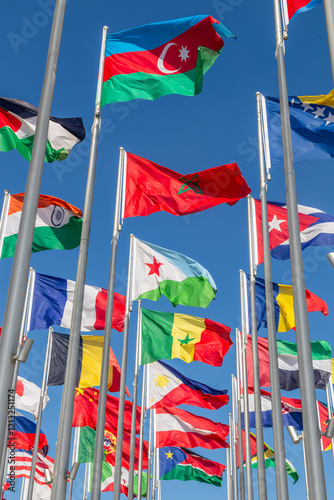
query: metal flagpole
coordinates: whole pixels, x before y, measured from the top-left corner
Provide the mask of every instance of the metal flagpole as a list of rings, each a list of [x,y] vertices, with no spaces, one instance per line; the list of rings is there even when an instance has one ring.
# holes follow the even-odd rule
[[[247,500],[252,500],[253,498],[252,473],[250,439],[249,413],[248,390],[247,374],[246,353],[246,347],[245,332],[248,331],[245,310],[247,295],[244,282],[244,275],[243,271],[239,270],[240,286],[241,312],[242,340],[240,338],[241,351],[242,377],[244,412],[245,447],[246,457],[246,476],[247,496]]]
[[[103,454],[104,437],[105,425],[105,416],[107,395],[108,383],[109,361],[112,321],[112,317],[114,297],[116,266],[117,249],[120,226],[120,220],[121,198],[124,151],[124,150],[120,148],[116,194],[113,231],[110,265],[107,302],[106,311],[103,349],[100,382],[100,387],[97,418],[96,435],[93,468],[93,476],[91,496],[91,500],[100,500]]]
[[[268,216],[267,205],[267,188],[265,174],[263,147],[262,133],[259,139],[259,159],[260,181],[261,214],[262,222],[263,251],[265,282],[266,311],[267,315],[267,327],[271,389],[273,432],[275,455],[275,466],[276,486],[277,496],[283,500],[288,498],[288,492],[286,468],[283,425],[279,374],[276,335],[275,311],[274,307],[271,260],[269,238]],[[257,110],[262,116],[261,105],[261,95],[257,92]]]
[[[140,431],[139,442],[139,447],[138,470],[138,485],[137,489],[139,493],[138,493],[137,497],[141,493],[142,489],[142,480],[143,458],[143,442],[144,426],[146,415],[145,403],[146,389],[146,377],[147,367],[145,363],[143,366],[142,384],[141,405]],[[147,476],[147,482],[150,480]]]
[[[232,433],[232,422],[231,413],[229,413],[229,429],[230,427],[229,436],[229,440],[230,448],[226,448],[226,468],[227,482],[226,480],[227,486],[227,500],[233,500],[233,483],[232,466],[230,458],[230,453],[232,449],[232,440],[233,442]]]
[[[4,198],[0,221],[0,256],[1,256],[3,244],[5,227],[8,214],[8,210],[10,201],[10,193],[7,189],[4,192]]]
[[[115,470],[115,475],[113,500],[119,500],[120,496],[121,480],[122,455],[123,441],[124,413],[125,390],[126,382],[127,361],[128,347],[129,321],[132,308],[132,299],[131,294],[133,269],[133,241],[134,237],[131,233],[130,238],[129,261],[128,267],[127,288],[126,294],[125,315],[124,321],[123,344],[122,358],[119,404],[118,422],[117,431],[116,447]]]
[[[83,491],[82,500],[87,500],[88,494],[88,490],[87,485],[90,476],[89,471],[90,467],[90,463],[86,463],[85,465],[84,482],[83,487]]]
[[[305,286],[299,224],[296,185],[293,159],[290,120],[283,44],[279,0],[274,0],[274,9],[276,44],[281,122],[286,195],[289,235],[294,308],[296,328],[296,336],[301,398],[303,410],[303,415],[307,472],[309,484],[310,499],[322,500],[327,499],[323,462],[318,433],[316,400],[309,325],[306,302]],[[285,463],[280,465],[285,467]]]
[[[52,327],[49,327],[48,338],[47,343],[46,352],[43,375],[41,388],[40,395],[40,399],[37,416],[36,423],[35,437],[34,442],[32,458],[28,491],[27,496],[27,500],[32,500],[33,496],[34,483],[35,479],[35,473],[40,433],[41,424],[43,407],[43,403],[47,393],[47,380],[49,368],[49,364],[51,348],[52,332]]]
[[[108,28],[104,26],[102,39],[96,101],[93,125],[85,198],[85,202],[81,236],[74,297],[68,352],[68,361],[66,368],[59,422],[54,472],[54,479],[51,494],[51,500],[65,500],[67,482],[67,478],[72,426],[72,416],[73,412],[77,369],[77,363],[79,351],[81,322],[86,272],[93,200],[98,142],[98,138],[101,120],[100,115],[102,87],[106,37]]]
[[[234,376],[232,373],[231,378],[231,382],[232,404],[232,430],[230,427],[231,435],[231,440],[230,444],[232,451],[231,469],[233,470],[233,484],[234,500],[238,500],[238,487],[237,464],[237,451],[236,447],[237,443],[235,432],[236,426],[236,420],[235,415],[236,411],[236,381]],[[240,461],[239,459],[239,475],[240,473]]]
[[[333,0],[324,0],[324,7],[326,23],[328,41],[331,66],[332,77],[334,83],[334,9]]]
[[[239,330],[235,328],[236,336],[236,364],[237,370],[236,385],[237,389],[236,393],[237,399],[237,410],[238,432],[238,440],[239,462],[239,480],[240,500],[245,500],[245,493],[244,470],[244,463],[243,444],[242,433],[241,410],[241,405],[240,382],[241,377],[240,374],[241,370],[240,357],[239,334]]]
[[[77,460],[77,454],[79,439],[79,435],[80,435],[78,426],[77,428],[76,426],[74,433],[73,445],[72,456],[72,466]],[[69,479],[69,488],[67,500],[71,500],[72,498],[73,484],[74,479],[70,478]]]
[[[25,292],[27,283],[35,223],[44,162],[45,153],[57,67],[65,10],[66,0],[57,0],[55,8],[44,79],[37,120],[36,129],[27,180],[21,218],[16,247],[12,268],[2,328],[0,356],[0,443],[4,443],[6,438],[7,424],[8,392],[11,388],[15,366],[12,362],[12,356],[16,351],[19,339],[20,325],[24,306]]]
[[[332,406],[331,401],[329,383],[331,382],[327,382],[326,387],[326,394],[327,404],[328,418],[328,422],[332,417]],[[332,437],[331,440],[331,447],[333,464],[334,466],[334,437]]]
[[[155,410],[153,409],[154,410],[150,410],[154,424],[153,435],[153,447],[152,454],[153,468],[153,472],[152,477],[153,475],[152,482],[152,500],[155,500],[156,496],[156,481],[157,475],[156,464],[157,466],[156,457],[156,439]]]
[[[153,423],[153,419],[152,414],[153,410],[148,410],[150,411],[149,424],[149,429],[148,450],[148,459],[147,474],[148,472],[147,481],[147,491],[146,500],[150,500],[151,478],[151,471],[152,445],[152,437]],[[146,393],[147,391],[147,385],[146,387]],[[153,486],[153,480],[152,482],[152,488]],[[146,380],[145,383],[146,385]]]

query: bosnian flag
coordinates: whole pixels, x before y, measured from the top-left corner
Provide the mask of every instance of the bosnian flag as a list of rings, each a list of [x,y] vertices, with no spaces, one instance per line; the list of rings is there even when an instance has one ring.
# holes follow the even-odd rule
[[[148,369],[148,393],[147,408],[157,408],[162,406],[173,407],[182,404],[186,404],[211,409],[217,409],[228,403],[229,399],[227,394],[227,390],[217,390],[199,382],[189,379],[172,367],[161,361],[157,361],[147,365]]]
[[[156,448],[160,448],[168,446],[178,446],[190,448],[200,446],[208,449],[225,448],[229,446],[225,438],[229,432],[229,426],[218,422],[213,421],[204,417],[198,416],[184,410],[177,408],[171,408],[164,407],[155,409]]]
[[[36,421],[37,417],[40,401],[41,389],[35,384],[19,376],[18,375],[15,394],[15,408],[19,410],[24,410],[29,412],[33,414]],[[43,410],[50,398],[46,395],[44,395],[43,400]]]
[[[281,397],[282,414],[283,422],[283,426],[292,426],[299,430],[303,430],[301,400],[299,399]],[[261,402],[262,422],[264,427],[273,427],[271,393],[261,389]],[[250,428],[256,428],[255,419],[255,402],[254,389],[249,387],[248,390]],[[243,397],[241,400],[241,412],[242,426],[244,429],[244,408]]]
[[[309,10],[313,8],[320,3],[320,0],[282,0],[281,3],[282,9],[282,13],[285,26],[287,26],[293,17],[301,13]]]
[[[16,148],[26,160],[30,161],[37,121],[38,108],[21,100],[0,97],[0,151],[6,152]],[[50,116],[49,126],[47,138],[45,161],[48,162],[58,161],[66,159],[74,145],[80,142],[85,138],[86,132],[81,118],[57,118]]]
[[[46,329],[53,325],[57,325],[69,329],[71,325],[71,318],[73,306],[75,285],[74,281],[64,279],[36,273],[33,282],[31,306],[29,312],[27,328],[28,330]],[[107,290],[98,287],[85,285],[81,327],[81,331],[103,330],[105,326],[105,321],[107,298]],[[114,297],[112,321],[112,327],[121,332],[124,326],[125,304],[125,297],[115,292]]]
[[[309,246],[334,246],[334,216],[328,214],[315,208],[298,205],[300,233],[302,250]],[[289,259],[290,257],[288,226],[287,209],[285,203],[267,202],[270,250],[272,257],[281,260]],[[255,258],[256,264],[261,264],[263,260],[262,218],[261,213],[261,204],[260,200],[253,200],[253,212],[255,215]]]

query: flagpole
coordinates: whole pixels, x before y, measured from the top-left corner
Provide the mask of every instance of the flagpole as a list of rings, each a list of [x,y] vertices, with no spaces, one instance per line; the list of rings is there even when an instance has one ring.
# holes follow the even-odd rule
[[[246,474],[247,496],[247,500],[253,500],[252,473],[251,459],[250,438],[249,412],[248,389],[247,373],[246,352],[246,346],[245,333],[247,328],[246,324],[245,305],[247,298],[244,283],[244,275],[243,271],[239,270],[240,286],[241,311],[242,339],[240,339],[241,351],[242,377],[243,392],[244,412],[245,447],[246,457]]]
[[[154,410],[148,410],[150,411],[149,424],[149,429],[148,450],[148,461],[147,470],[148,474],[147,481],[147,491],[146,500],[150,500],[151,479],[151,467],[152,447],[152,430],[153,424],[152,411]],[[146,388],[146,392],[148,392],[147,389],[147,385]],[[153,477],[152,479],[152,486],[153,484]],[[146,385],[146,380],[145,383]]]
[[[233,500],[233,481],[232,466],[230,458],[230,453],[232,449],[232,444],[233,440],[232,433],[232,422],[231,413],[229,413],[229,429],[230,427],[229,436],[229,440],[230,448],[226,448],[226,457],[227,485],[227,500]]]
[[[55,82],[66,2],[66,0],[57,0],[55,8],[49,46],[44,79],[37,120],[36,129],[27,180],[21,218],[16,247],[12,268],[2,328],[0,358],[0,442],[4,443],[6,438],[7,424],[8,392],[11,388],[14,371],[14,365],[11,358],[15,352],[19,341],[20,323],[24,306],[25,291],[27,283],[38,202],[43,170],[45,153]]]
[[[333,0],[324,0],[324,7],[326,23],[328,41],[331,66],[332,77],[334,83],[334,9]]]
[[[328,419],[329,421],[332,417],[332,408],[331,401],[329,384],[330,382],[328,381],[326,385],[326,395],[327,403]],[[332,437],[331,440],[331,447],[333,464],[334,466],[334,437]]]
[[[88,491],[87,485],[89,477],[89,472],[90,464],[88,463],[86,463],[85,466],[84,480],[83,491],[82,500],[87,500],[88,494],[87,489]]]
[[[135,358],[134,375],[133,388],[132,407],[131,426],[130,449],[129,471],[128,492],[128,499],[133,500],[133,486],[134,476],[135,454],[136,423],[137,409],[138,380],[139,368],[139,349],[141,338],[140,332],[141,328],[141,300],[138,300],[137,323],[136,347],[135,352]]]
[[[6,222],[8,215],[8,209],[10,201],[10,192],[6,189],[4,192],[4,198],[0,221],[0,255],[1,257],[3,244],[4,236],[4,231]]]
[[[121,480],[122,455],[123,439],[124,415],[125,388],[126,384],[127,359],[128,351],[128,341],[129,327],[130,313],[132,309],[132,297],[131,297],[133,257],[133,241],[134,237],[131,233],[130,238],[129,261],[128,267],[127,288],[126,294],[125,315],[124,321],[123,344],[122,358],[119,404],[119,409],[117,431],[116,447],[115,470],[115,476],[113,500],[119,500],[120,496]],[[94,500],[92,496],[90,500]]]
[[[77,371],[77,362],[79,353],[81,322],[89,242],[91,227],[91,220],[95,180],[98,139],[101,121],[100,114],[101,105],[102,83],[106,38],[108,28],[104,26],[102,39],[96,100],[89,161],[87,179],[84,210],[75,289],[68,352],[68,361],[66,368],[59,422],[54,472],[54,479],[51,494],[51,500],[65,500],[70,447],[72,426],[72,419]]]
[[[111,337],[115,282],[117,249],[120,227],[120,214],[121,200],[122,180],[124,153],[124,149],[120,147],[115,205],[113,230],[109,277],[104,336],[102,359],[100,382],[100,386],[96,430],[96,435],[93,466],[93,477],[91,495],[91,500],[100,500],[103,456],[104,435],[106,412],[106,407],[108,384],[109,361]]]
[[[138,484],[137,491],[139,492],[136,496],[141,495],[142,487],[143,451],[143,442],[144,426],[146,415],[145,402],[146,382],[145,384],[146,379],[146,375],[147,367],[145,363],[143,366],[142,384],[141,405],[140,431],[139,442],[139,447],[138,470]],[[148,476],[147,481],[148,483]]]
[[[79,441],[79,428],[75,426],[73,443],[72,458],[72,465],[76,462],[78,445]],[[69,490],[67,500],[71,500],[72,498],[73,483],[74,479],[70,478],[69,479]]]
[[[231,374],[231,382],[232,404],[232,422],[233,426],[231,430],[231,441],[230,445],[232,448],[232,455],[231,466],[233,470],[233,484],[234,500],[238,500],[238,488],[237,465],[237,456],[236,443],[237,445],[235,433],[236,425],[236,417],[235,413],[236,407],[236,382],[235,378],[233,374]],[[241,470],[240,463],[240,458],[239,461],[239,476],[240,474],[240,468]],[[241,484],[241,478],[240,481]]]
[[[237,402],[237,410],[238,432],[238,440],[239,462],[239,480],[240,500],[245,500],[245,493],[244,470],[243,464],[244,462],[243,446],[242,433],[241,408],[240,382],[240,357],[239,334],[239,330],[235,328],[236,336],[236,359],[237,375],[236,382],[237,392],[236,396]]]

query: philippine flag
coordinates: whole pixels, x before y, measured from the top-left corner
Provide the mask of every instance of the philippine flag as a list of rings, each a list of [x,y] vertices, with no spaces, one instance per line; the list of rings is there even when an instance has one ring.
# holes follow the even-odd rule
[[[27,329],[29,330],[46,329],[52,326],[57,325],[69,329],[71,325],[71,319],[73,306],[75,285],[74,281],[36,273],[33,282],[32,297]],[[105,326],[105,321],[107,298],[107,290],[98,287],[85,285],[82,318],[81,331],[103,330]],[[125,303],[125,297],[115,292],[114,297],[112,321],[112,327],[121,332],[124,327]]]

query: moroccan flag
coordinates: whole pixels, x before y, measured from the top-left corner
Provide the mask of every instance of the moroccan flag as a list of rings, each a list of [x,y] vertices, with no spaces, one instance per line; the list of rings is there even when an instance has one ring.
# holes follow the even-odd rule
[[[177,480],[186,481],[193,480],[210,484],[217,486],[221,486],[223,472],[226,467],[219,463],[208,459],[186,448],[172,447],[159,448],[159,474],[161,480]]]
[[[295,328],[295,322],[293,298],[292,286],[273,283],[273,292],[275,315],[276,332],[284,332]],[[257,277],[255,279],[255,294],[256,304],[257,326],[258,331],[262,327],[267,328],[266,299],[265,292],[265,280]],[[328,314],[328,308],[326,302],[305,288],[307,309],[308,312],[321,311],[326,317]],[[250,293],[249,286],[250,282],[249,275],[246,273],[248,301],[250,305]],[[249,325],[251,325],[251,321],[250,306],[249,309]]]
[[[21,415],[17,415],[11,419],[10,417],[8,421],[10,425],[9,428],[8,447],[12,449],[20,449],[24,450],[29,451],[33,448],[34,444],[36,429],[36,424],[25,417]],[[45,455],[47,454],[49,448],[48,443],[46,436],[43,431],[40,431],[39,441],[38,446],[40,451]]]
[[[224,45],[222,36],[235,37],[227,28],[210,16],[194,16],[170,21],[154,23],[111,34],[107,36],[103,82],[102,106],[108,103],[127,101],[138,98],[152,100],[168,94],[177,94],[191,96],[201,93],[203,76],[216,60]]]
[[[320,0],[282,0],[281,4],[282,6],[282,13],[285,25],[286,27],[293,17],[294,17],[301,13],[309,10],[313,8],[320,3]]]
[[[30,161],[35,132],[37,121],[38,108],[21,100],[0,97],[0,151],[6,152],[16,148],[26,160]],[[85,138],[86,132],[81,118],[57,118],[50,116],[49,126],[47,138],[45,161],[48,162],[58,161],[66,159],[74,145],[80,142]]]
[[[297,354],[297,344],[285,341],[277,340],[278,363],[280,383],[281,389],[289,391],[300,387],[299,378],[299,372]],[[327,341],[323,340],[311,342],[312,357],[315,386],[318,389],[326,389],[326,385],[331,375],[331,346]],[[265,387],[270,386],[269,356],[268,347],[268,338],[258,337],[259,358],[260,386]],[[248,385],[254,388],[252,356],[252,339],[250,335],[247,335],[246,353]]]
[[[309,246],[334,246],[334,216],[330,215],[315,208],[298,205],[298,212],[301,243],[302,250]],[[288,224],[286,203],[268,202],[267,206],[268,210],[269,239],[271,254],[272,257],[280,260],[290,259]],[[261,264],[263,260],[262,218],[261,215],[261,202],[258,200],[253,200],[253,204],[255,215],[255,238],[256,247],[255,256],[256,264]]]
[[[221,366],[224,357],[232,344],[230,337],[231,328],[222,324],[206,319],[183,314],[152,311],[142,308],[142,333],[141,364],[145,364],[162,359],[168,359],[179,358],[188,363],[197,360],[215,366]]]
[[[150,161],[130,153],[126,153],[125,174],[125,198],[123,202],[123,217],[144,216],[160,211],[165,211],[174,215],[183,215],[195,213],[213,207],[222,203],[233,205],[240,199],[245,197],[251,192],[236,163],[229,164],[190,174],[182,174],[166,168]]]
[[[147,381],[148,383],[147,408],[157,408],[163,406],[172,407],[184,404],[201,407],[209,409],[217,409],[228,403],[229,397],[226,390],[218,390],[196,381],[188,378],[174,368],[161,361],[157,361],[148,365],[148,372]]]
[[[31,307],[29,311],[27,329],[28,331],[32,330],[45,329],[55,325],[70,329],[75,289],[75,281],[60,278],[41,274],[35,272],[33,287]],[[108,290],[93,286],[85,285],[84,292],[81,331],[105,330],[105,321],[107,298]],[[121,332],[124,327],[125,303],[125,297],[117,293],[114,293],[114,298],[112,320],[112,327]]]
[[[178,446],[191,448],[199,446],[209,449],[224,448],[230,447],[225,438],[229,433],[229,426],[191,413],[178,408],[171,408],[163,407],[155,409],[156,448],[160,448],[170,446],[174,447]]]
[[[58,198],[40,194],[38,204],[32,248],[32,253],[46,250],[57,249],[72,249],[79,246],[80,242],[82,222],[82,213],[80,209]],[[0,238],[0,258],[13,257],[15,252],[16,244],[22,212],[24,193],[8,195],[8,207],[6,210],[3,229]]]
[[[35,384],[19,376],[18,375],[17,380],[15,394],[15,408],[19,410],[24,410],[28,412],[32,413],[36,421],[40,403],[41,389]],[[49,399],[49,396],[45,395],[43,397],[43,411]]]
[[[100,380],[102,361],[103,344],[104,336],[86,335],[80,335],[80,342],[78,360],[76,387],[81,388],[100,386]],[[52,342],[48,380],[48,385],[52,386],[64,384],[66,366],[69,342],[69,335],[52,332]],[[121,371],[117,360],[111,348],[110,347],[109,360],[108,383],[108,390],[111,392],[116,392],[120,390],[120,379]]]
[[[189,306],[207,307],[215,296],[217,289],[215,282],[209,272],[198,263],[192,259],[184,255],[134,238],[134,274],[132,292],[133,300],[141,299],[158,300],[163,293],[174,306],[178,304]]]

